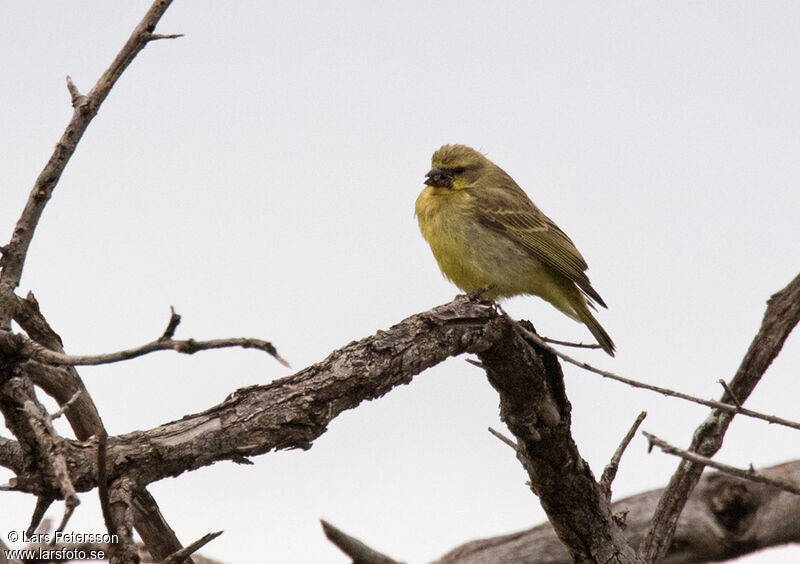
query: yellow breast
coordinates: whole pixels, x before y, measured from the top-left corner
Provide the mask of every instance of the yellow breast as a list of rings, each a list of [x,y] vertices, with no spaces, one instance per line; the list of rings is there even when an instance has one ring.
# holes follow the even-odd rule
[[[416,214],[422,234],[428,243],[443,274],[465,292],[489,288],[486,297],[506,296],[521,293],[522,281],[527,280],[533,265],[524,250],[506,237],[479,224],[473,211],[474,199],[467,191],[426,187],[416,201]]]

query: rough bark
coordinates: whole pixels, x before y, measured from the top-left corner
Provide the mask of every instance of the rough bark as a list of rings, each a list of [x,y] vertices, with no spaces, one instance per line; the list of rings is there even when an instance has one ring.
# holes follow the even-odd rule
[[[637,562],[635,552],[625,539],[619,526],[613,519],[607,497],[588,465],[582,458],[571,435],[571,406],[566,396],[561,369],[556,357],[543,349],[535,350],[515,328],[515,324],[504,317],[493,321],[491,327],[498,333],[490,348],[478,354],[485,368],[490,382],[500,395],[500,416],[517,439],[517,457],[530,476],[530,488],[540,499],[557,535],[568,549],[575,562]]]
[[[362,401],[380,397],[398,385],[408,384],[415,375],[449,357],[485,347],[484,333],[487,322],[499,317],[491,304],[475,302],[462,296],[451,303],[411,317],[387,330],[348,345],[332,353],[328,358],[293,375],[262,386],[253,386],[235,391],[222,403],[210,409],[152,429],[107,438],[108,479],[113,480],[124,474],[135,475],[137,483],[142,485],[222,460],[240,461],[244,458],[278,449],[308,449],[316,438],[325,432],[327,424],[341,412],[355,407]],[[96,486],[97,440],[66,441],[66,449],[72,479],[77,491],[88,491]],[[42,487],[35,473],[23,472],[17,475],[17,489],[37,494]],[[14,444],[7,444],[7,451],[14,452]]]
[[[219,406],[149,430],[106,439],[106,474],[110,483],[123,477],[141,486],[222,460],[242,461],[244,457],[262,454],[276,449],[309,448],[334,417],[366,400],[378,398],[397,386],[409,383],[414,376],[449,357],[468,352],[478,353],[493,385],[500,393],[502,416],[517,439],[519,457],[530,474],[533,487],[575,558],[588,562],[603,561],[632,562],[636,558],[613,520],[603,491],[580,456],[570,434],[570,411],[558,362],[547,351],[537,351],[517,329],[516,323],[497,312],[492,304],[460,296],[450,303],[410,317],[385,331],[343,347],[318,364],[267,385],[238,389]],[[84,492],[97,486],[97,439],[86,441],[65,441],[63,450],[75,489]],[[55,495],[35,471],[23,468],[15,483],[17,489],[31,493]]]
[[[800,320],[800,273],[785,288],[770,297],[761,325],[733,378],[727,386],[721,402],[739,406],[745,402],[772,362],[780,352],[786,339]],[[672,477],[660,500],[647,535],[642,540],[639,553],[646,562],[660,562],[668,551],[679,516],[692,490],[700,478],[705,466],[700,463],[683,459]],[[724,436],[736,412],[714,409],[695,432],[688,450],[710,459],[721,448]]]
[[[62,352],[60,339],[47,325],[41,316],[34,315],[25,322],[28,312],[18,309],[24,302],[14,292],[20,281],[28,250],[41,215],[81,138],[116,82],[142,49],[151,41],[168,37],[152,33],[172,0],[155,0],[145,14],[111,64],[87,95],[82,95],[67,76],[67,84],[72,100],[73,114],[47,163],[36,180],[25,206],[15,226],[9,243],[1,248],[0,267],[0,330],[10,330],[12,317],[23,326],[32,338],[34,333],[39,332],[44,336],[40,344]],[[80,389],[82,393],[67,416],[78,439],[87,439],[102,427],[98,413],[74,368],[66,368],[58,373],[50,366],[36,372],[40,378],[35,383],[47,391],[63,406]],[[155,557],[161,559],[182,548],[177,538],[162,516],[156,502],[148,492],[141,490],[134,494],[136,526],[142,537]],[[30,426],[14,409],[15,401],[6,395],[7,386],[1,384],[12,380],[12,375],[20,371],[18,358],[0,358],[0,404],[11,405],[11,410],[2,410],[8,427],[21,430],[22,450],[35,459],[41,460],[48,455],[38,451],[37,443],[28,441],[32,435],[25,429]],[[42,489],[52,488],[52,485],[41,482]],[[35,397],[31,393],[27,400],[35,402]],[[34,373],[23,368],[22,373]]]
[[[690,497],[678,521],[672,545],[662,562],[669,564],[724,561],[766,548],[800,541],[800,497],[768,486],[715,472],[703,476]],[[497,537],[472,541],[453,550],[434,562],[434,564],[516,564],[522,562],[545,564],[571,564],[573,560],[549,522],[530,529]],[[612,510],[613,514],[625,515],[624,534],[630,544],[636,546],[644,537],[664,488],[635,495],[613,503]],[[761,470],[766,475],[800,484],[800,459]]]

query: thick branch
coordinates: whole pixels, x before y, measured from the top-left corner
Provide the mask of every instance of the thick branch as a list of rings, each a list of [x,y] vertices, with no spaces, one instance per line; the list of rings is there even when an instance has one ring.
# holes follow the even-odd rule
[[[380,397],[396,386],[409,383],[413,376],[451,356],[467,352],[476,352],[488,346],[484,335],[487,322],[499,317],[491,304],[474,302],[465,297],[460,297],[451,303],[411,317],[387,330],[348,345],[336,351],[323,361],[297,373],[264,386],[254,386],[236,391],[218,406],[147,431],[107,438],[108,478],[113,480],[124,474],[134,478],[142,485],[222,460],[262,454],[275,449],[309,448],[312,442],[325,431],[328,423],[341,412],[355,407],[362,401]],[[96,486],[96,439],[86,442],[69,442],[69,461],[73,482],[79,491],[87,491]],[[24,473],[18,477],[19,490],[38,493],[34,475]]]
[[[0,466],[7,468],[18,474],[22,471],[23,465],[23,455],[19,443],[15,441],[2,437],[0,437]]]
[[[782,347],[786,339],[800,319],[800,274],[782,290],[770,298],[760,329],[754,338],[740,366],[721,399],[722,403],[733,403],[731,392],[739,403],[744,403]],[[659,502],[649,533],[640,546],[640,554],[647,562],[659,562],[668,551],[678,518],[689,495],[703,472],[704,464],[683,459]],[[736,412],[714,409],[705,421],[698,427],[688,450],[710,459],[721,447],[724,435]]]
[[[560,365],[554,355],[541,349],[536,352],[509,318],[505,317],[490,322],[492,346],[478,354],[490,382],[500,395],[501,417],[517,440],[517,456],[530,477],[530,487],[539,498],[556,532],[576,562],[600,562],[609,563],[638,562],[634,550],[624,537],[619,526],[614,520],[605,491],[596,481],[587,463],[583,460],[571,435],[571,406],[566,396]]]
[[[17,475],[29,475],[34,485],[36,494],[41,497],[55,499],[63,495],[74,494],[74,488],[67,491],[60,491],[61,479],[69,481],[64,453],[68,448],[63,442],[56,451],[52,436],[45,430],[39,418],[30,416],[31,412],[45,413],[45,409],[36,398],[31,382],[17,373],[0,386],[0,409],[5,414],[7,427],[19,440],[19,445],[22,458],[22,465]]]
[[[109,545],[110,555],[110,564],[139,564],[138,551],[133,539],[133,495],[137,488],[133,481],[125,476],[110,484],[109,491],[109,503],[114,529],[108,532],[115,535],[120,541]]]
[[[38,450],[43,453],[55,481],[65,501],[65,512],[57,531],[63,531],[74,510],[80,503],[69,476],[65,459],[62,452],[63,439],[58,435],[52,425],[52,421],[40,403],[28,399],[22,406],[22,412],[26,415],[35,434]],[[31,529],[35,528],[32,521]]]
[[[78,440],[85,441],[91,437],[105,434],[104,426],[94,403],[75,368],[71,366],[56,367],[29,361],[17,366],[17,369],[30,378],[32,382],[54,398],[62,407],[78,395],[66,412],[66,416]],[[134,493],[133,499],[135,527],[150,553],[158,560],[165,558],[182,547],[175,533],[164,518],[154,498],[144,487]],[[52,350],[63,353],[62,341],[59,335],[55,332],[41,313],[38,302],[30,292],[25,299],[17,298],[17,309],[14,319],[32,339]]]
[[[673,544],[662,562],[666,564],[682,564],[688,562],[710,562],[727,560],[762,549],[787,543],[800,542],[800,497],[768,486],[751,482],[713,471],[704,475],[691,495],[678,521]],[[535,562],[539,564],[571,564],[573,560],[548,522],[531,529],[497,537],[472,541],[457,548],[437,560],[433,564],[494,564],[498,562]],[[626,514],[624,534],[632,546],[636,546],[646,533],[657,503],[664,490],[660,489],[635,495],[613,503],[612,510],[615,514]],[[758,472],[774,479],[792,482],[800,487],[800,460],[763,469]]]

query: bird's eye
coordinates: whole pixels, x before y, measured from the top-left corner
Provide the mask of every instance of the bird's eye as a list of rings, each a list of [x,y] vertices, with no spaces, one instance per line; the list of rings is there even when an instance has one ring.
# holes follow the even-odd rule
[[[455,167],[457,168],[453,168],[452,171],[454,175],[459,175],[465,172],[466,168],[464,167]]]

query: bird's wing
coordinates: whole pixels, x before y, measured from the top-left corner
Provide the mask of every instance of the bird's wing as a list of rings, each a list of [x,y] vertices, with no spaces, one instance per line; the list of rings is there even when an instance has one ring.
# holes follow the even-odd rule
[[[531,255],[570,279],[589,297],[605,308],[606,304],[592,286],[585,272],[587,264],[568,236],[550,219],[534,205],[521,189],[516,190],[490,189],[472,191],[472,195],[477,200],[475,208],[476,218],[481,224],[508,237],[526,249]]]

